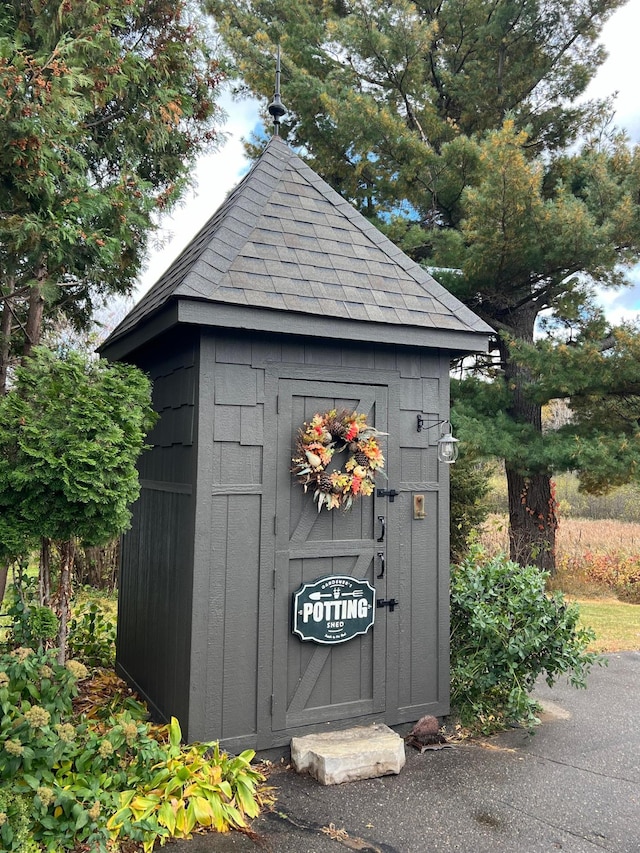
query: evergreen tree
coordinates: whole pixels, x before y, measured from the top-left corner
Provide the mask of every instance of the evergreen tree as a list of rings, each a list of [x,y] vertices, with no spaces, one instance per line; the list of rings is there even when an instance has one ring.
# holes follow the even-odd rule
[[[55,605],[60,619],[59,647],[61,663],[65,656],[74,558],[78,540],[89,545],[103,545],[129,527],[130,507],[140,493],[136,462],[145,445],[144,440],[156,417],[151,406],[150,380],[134,366],[89,359],[74,350],[60,356],[41,346],[16,371],[15,386],[0,399],[0,561],[24,555],[35,542],[41,541],[40,575],[41,605]],[[51,593],[48,558],[51,544],[56,548],[60,563],[55,593]]]
[[[27,355],[40,340],[48,309],[61,308],[79,327],[89,322],[95,302],[111,294],[129,292],[140,268],[149,231],[154,227],[157,213],[175,203],[185,191],[193,158],[214,140],[218,114],[214,100],[221,73],[201,25],[197,25],[185,4],[154,0],[43,0],[37,3],[8,0],[0,8],[0,344],[0,394],[6,389],[6,373],[11,353]]]
[[[484,380],[468,377],[458,389],[460,434],[480,452],[505,458],[509,493],[511,557],[553,570],[557,519],[551,479],[554,470],[576,466],[586,487],[603,487],[611,460],[599,458],[625,447],[626,476],[634,476],[639,443],[635,397],[629,404],[628,417],[595,422],[586,416],[593,389],[590,359],[623,359],[628,369],[619,376],[637,375],[637,363],[628,360],[630,333],[612,335],[594,304],[595,287],[619,286],[640,251],[640,155],[609,123],[612,103],[579,101],[606,54],[597,41],[602,26],[622,0],[415,0],[249,0],[205,0],[220,29],[244,87],[267,98],[272,90],[274,45],[281,44],[283,98],[289,110],[280,130],[292,145],[301,147],[313,168],[418,261],[430,266],[436,277],[497,331],[490,358],[477,361]],[[558,433],[542,432],[541,404],[558,396],[569,396],[575,413],[572,423]],[[549,373],[569,364],[549,355],[565,345],[573,353],[575,374],[585,382],[567,394]],[[606,412],[607,390],[599,386],[599,406]]]

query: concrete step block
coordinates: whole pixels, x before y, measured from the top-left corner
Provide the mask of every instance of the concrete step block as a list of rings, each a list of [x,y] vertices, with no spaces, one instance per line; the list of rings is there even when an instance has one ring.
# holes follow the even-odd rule
[[[399,773],[405,763],[405,751],[403,739],[389,727],[379,722],[368,726],[361,726],[339,731],[327,732],[292,738],[291,743],[291,757],[294,768],[300,773],[308,773],[323,785],[329,785]]]

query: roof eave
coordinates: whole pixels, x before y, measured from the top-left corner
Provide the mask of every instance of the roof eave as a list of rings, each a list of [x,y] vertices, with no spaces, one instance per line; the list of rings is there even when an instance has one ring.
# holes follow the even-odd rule
[[[178,301],[178,320],[180,324],[199,325],[211,328],[222,328],[319,338],[326,340],[350,340],[362,343],[381,343],[395,345],[439,348],[461,353],[484,352],[488,350],[489,334],[483,331],[444,329],[370,322],[284,311],[191,300]]]
[[[429,327],[376,323],[332,317],[189,299],[177,299],[164,306],[143,324],[116,338],[111,338],[99,348],[100,354],[112,361],[121,359],[176,325],[228,329],[317,338],[328,340],[349,340],[361,343],[381,343],[391,345],[424,347],[448,350],[456,356],[478,352],[487,352],[491,335],[485,331],[433,328]]]
[[[178,305],[175,300],[171,300],[160,308],[152,315],[148,315],[144,323],[141,323],[117,336],[113,334],[103,343],[97,349],[101,356],[113,362],[126,358],[130,353],[156,338],[178,324]]]

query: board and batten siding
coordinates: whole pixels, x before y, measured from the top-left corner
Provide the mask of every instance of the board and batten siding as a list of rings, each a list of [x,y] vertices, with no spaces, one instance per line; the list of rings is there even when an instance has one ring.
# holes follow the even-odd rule
[[[156,345],[138,353],[135,363],[153,380],[153,405],[160,418],[146,439],[150,448],[139,459],[141,494],[133,507],[132,528],[123,538],[118,620],[117,670],[145,697],[155,718],[166,720],[174,715],[182,722],[188,719],[190,683],[189,661],[191,626],[193,536],[193,506],[195,486],[194,451],[197,386],[197,355],[196,338],[179,335],[165,348]]]
[[[220,739],[227,749],[266,748],[287,742],[293,733],[271,733],[273,674],[275,545],[277,382],[283,378],[304,379],[312,389],[314,380],[388,384],[390,394],[387,466],[389,486],[400,490],[406,512],[413,504],[413,494],[425,494],[427,520],[404,525],[389,540],[397,552],[389,554],[390,564],[412,566],[402,577],[401,607],[394,612],[400,627],[389,653],[395,662],[387,671],[388,719],[392,724],[448,711],[448,511],[448,471],[436,458],[437,429],[416,432],[416,413],[426,413],[433,424],[449,411],[449,353],[370,344],[366,347],[337,340],[311,340],[200,330],[198,386],[195,517],[192,602],[191,684],[188,719],[182,724],[190,740]]]

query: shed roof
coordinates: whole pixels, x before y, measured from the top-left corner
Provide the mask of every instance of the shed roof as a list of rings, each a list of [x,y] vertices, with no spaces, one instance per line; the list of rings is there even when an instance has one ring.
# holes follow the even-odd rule
[[[166,271],[107,339],[101,350],[119,357],[142,342],[140,332],[146,328],[143,338],[150,339],[166,326],[181,322],[292,333],[443,347],[460,351],[484,350],[493,330],[409,258],[304,163],[278,136],[273,137],[254,166]]]

